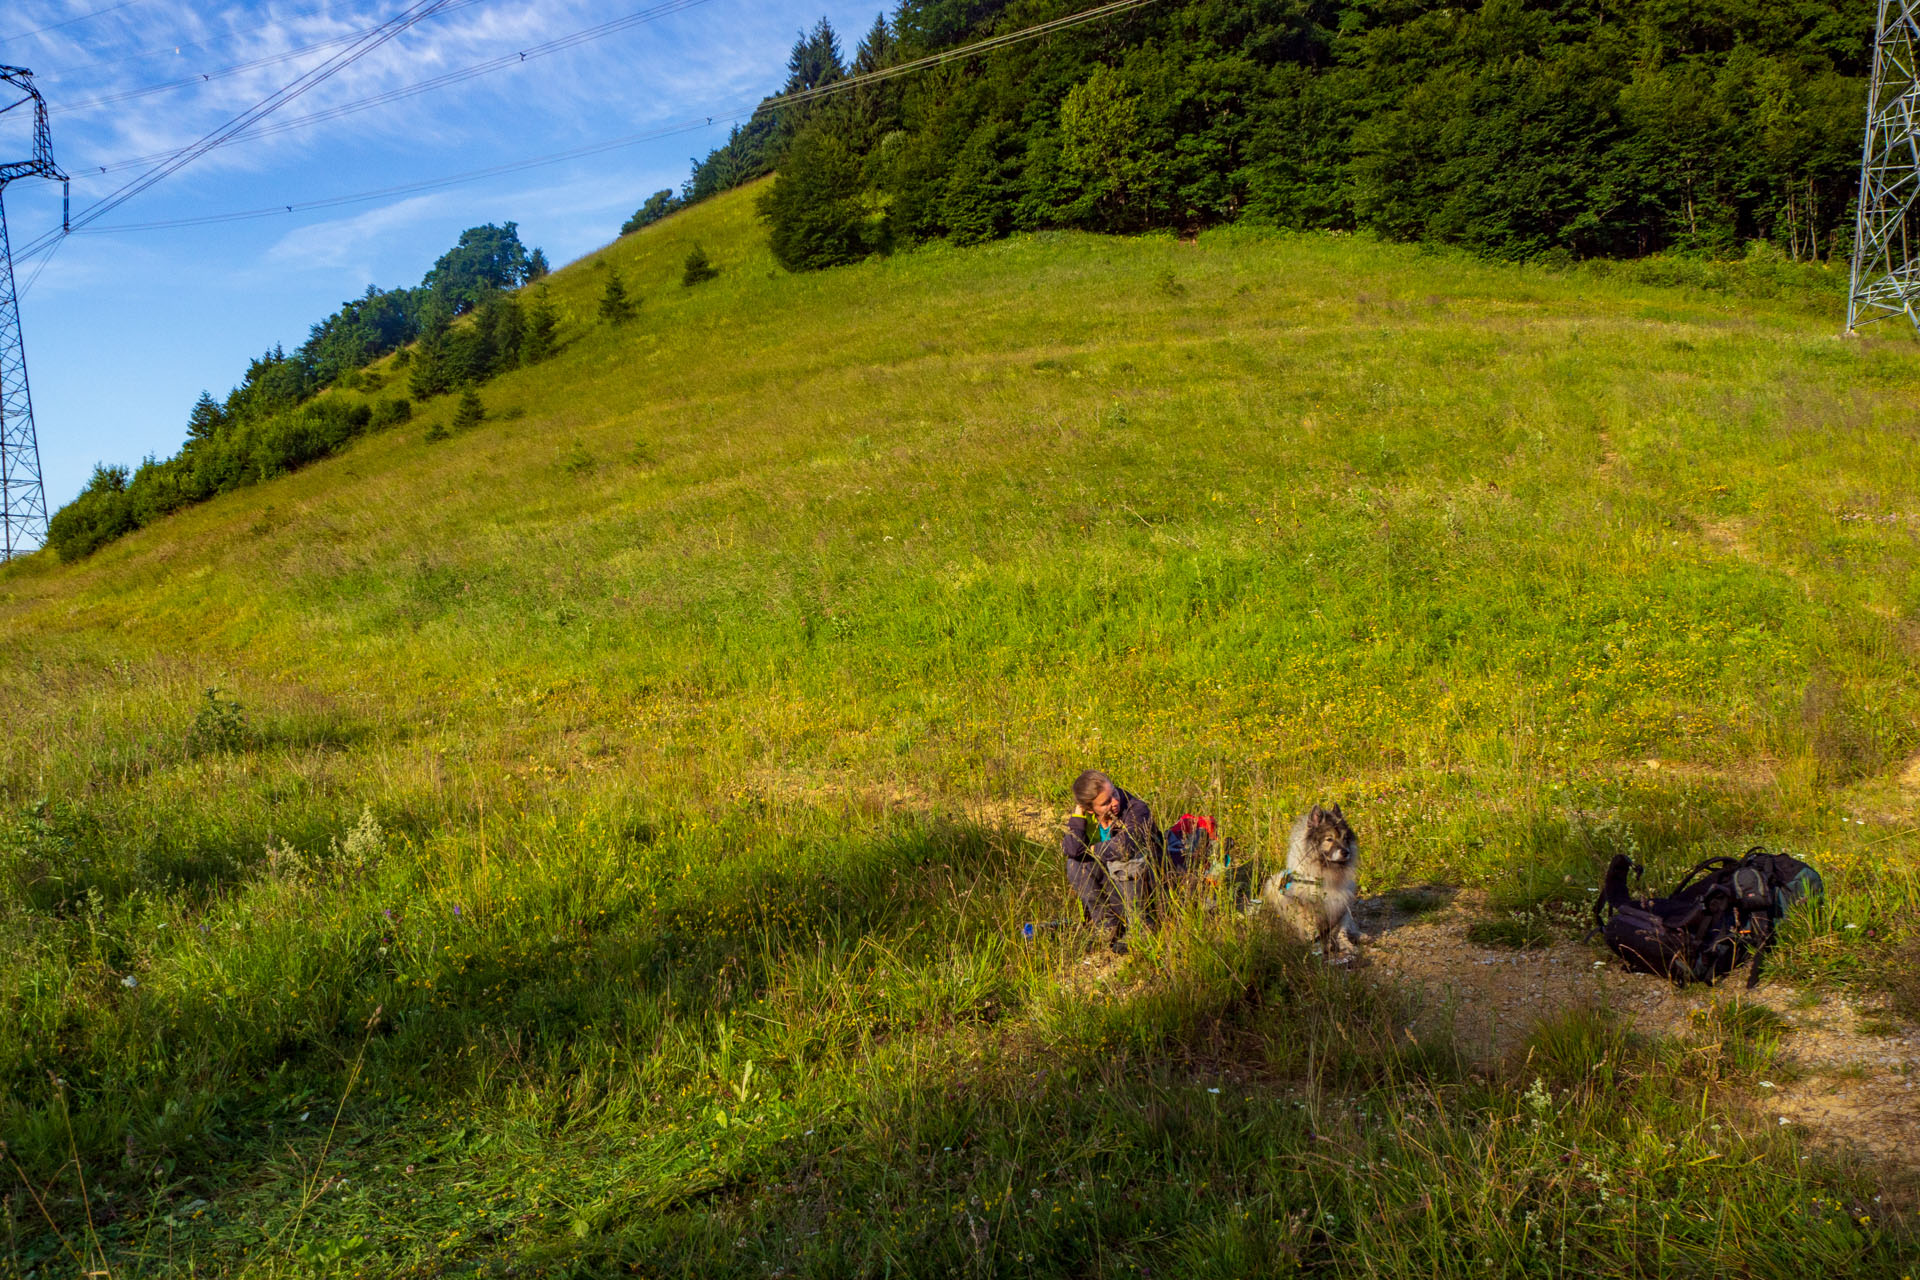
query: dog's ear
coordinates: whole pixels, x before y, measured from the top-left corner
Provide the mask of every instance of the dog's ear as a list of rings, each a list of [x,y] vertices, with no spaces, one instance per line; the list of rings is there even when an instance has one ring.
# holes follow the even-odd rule
[[[1322,807],[1316,803],[1311,809],[1307,816],[1309,826],[1318,826],[1324,821],[1326,814]]]
[[[1344,816],[1342,813],[1339,803],[1335,802],[1332,806],[1329,812],[1335,818],[1344,821]]]

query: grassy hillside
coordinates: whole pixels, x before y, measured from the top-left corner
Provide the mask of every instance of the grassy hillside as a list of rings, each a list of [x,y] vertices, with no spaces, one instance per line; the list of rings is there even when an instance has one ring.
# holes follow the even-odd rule
[[[0,570],[0,792],[0,1115],[13,1272],[273,1274],[1165,1274],[1896,1274],[1914,1249],[1896,1176],[1802,1147],[1742,1101],[1769,1061],[1752,1020],[1730,1005],[1693,1046],[1637,1040],[1596,1011],[1547,1026],[1524,1060],[1491,1069],[1408,1029],[1404,998],[1199,906],[1098,979],[1072,930],[1018,942],[1019,923],[1070,914],[1053,838],[1073,773],[1098,764],[1167,813],[1216,812],[1250,852],[1270,854],[1301,806],[1338,798],[1357,822],[1373,889],[1442,880],[1487,888],[1495,910],[1564,922],[1612,851],[1638,851],[1655,882],[1698,857],[1764,842],[1803,852],[1828,873],[1831,909],[1797,923],[1774,971],[1816,983],[1895,988],[1913,960],[1920,633],[1920,345],[1898,332],[1847,341],[1820,305],[1496,266],[1345,237],[1039,235],[966,251],[937,247],[810,277],[775,270],[744,191],[683,212],[555,274],[561,353],[485,386],[485,422],[441,441],[451,396],[331,461],[184,512],[72,566],[41,556]],[[644,301],[617,329],[594,317],[608,264]],[[723,274],[686,290],[679,264],[697,240]]]

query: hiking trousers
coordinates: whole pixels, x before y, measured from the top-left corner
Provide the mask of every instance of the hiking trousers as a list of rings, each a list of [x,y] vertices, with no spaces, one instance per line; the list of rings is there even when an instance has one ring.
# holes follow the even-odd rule
[[[1067,858],[1067,879],[1081,900],[1086,919],[1113,939],[1124,935],[1129,917],[1139,917],[1151,924],[1152,891],[1157,877],[1145,858],[1107,864],[1095,858]]]

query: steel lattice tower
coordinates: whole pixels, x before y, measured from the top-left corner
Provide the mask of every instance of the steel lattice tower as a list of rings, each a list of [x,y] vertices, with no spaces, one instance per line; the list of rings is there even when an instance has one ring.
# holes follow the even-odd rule
[[[1869,93],[1847,323],[1849,333],[1861,325],[1903,314],[1920,327],[1920,214],[1920,16],[1920,0],[1879,0],[1876,40]]]
[[[5,221],[4,194],[7,183],[29,177],[67,181],[53,161],[45,103],[25,69],[0,64],[1,115],[30,103],[33,110],[32,158],[0,162],[0,561],[39,547],[44,538],[47,514],[10,247]]]

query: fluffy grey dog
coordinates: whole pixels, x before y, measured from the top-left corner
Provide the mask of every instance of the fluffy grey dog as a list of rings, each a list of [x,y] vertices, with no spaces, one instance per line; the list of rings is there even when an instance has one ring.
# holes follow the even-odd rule
[[[1353,918],[1351,907],[1356,897],[1358,839],[1337,804],[1325,809],[1317,804],[1292,825],[1285,871],[1267,878],[1261,894],[1269,910],[1287,926],[1309,941],[1323,941],[1328,956],[1347,953],[1353,943],[1365,940]]]

